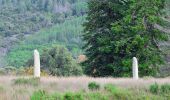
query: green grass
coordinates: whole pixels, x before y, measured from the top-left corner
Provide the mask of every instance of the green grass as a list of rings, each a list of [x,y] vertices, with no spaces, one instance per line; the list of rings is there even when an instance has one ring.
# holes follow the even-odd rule
[[[159,85],[156,83],[151,85],[150,84],[150,89],[149,89],[151,93],[162,96],[163,97],[168,99],[166,100],[169,100],[170,98],[170,84],[164,83],[166,84]]]
[[[77,92],[73,92],[59,93],[49,94],[43,90],[35,91],[31,97],[31,100],[166,100],[170,99],[166,96],[160,95],[156,95],[151,93],[147,91],[139,91],[137,92],[129,89],[125,89],[117,87],[111,84],[107,84],[104,88],[97,91],[91,91],[87,92],[83,91]]]

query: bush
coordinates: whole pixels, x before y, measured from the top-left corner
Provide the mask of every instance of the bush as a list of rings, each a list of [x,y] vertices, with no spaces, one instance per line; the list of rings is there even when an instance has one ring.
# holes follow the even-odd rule
[[[159,85],[156,83],[151,85],[149,90],[150,90],[151,93],[158,94],[159,90]]]
[[[88,85],[88,89],[91,90],[99,90],[100,89],[100,85],[95,82],[90,82]]]
[[[164,84],[162,85],[161,86],[161,93],[170,93],[170,84]]]
[[[75,58],[74,60],[70,52],[63,46],[60,46],[56,45],[58,46],[53,46],[53,47],[47,50],[44,50],[44,52],[41,57],[41,62],[43,66],[44,64],[44,69],[45,69],[49,70],[50,74],[56,76],[77,76],[82,75],[83,72],[81,67],[80,65],[76,63]]]
[[[80,93],[75,93],[77,94],[73,93],[66,93],[64,96],[64,100],[84,100],[82,94]]]
[[[39,78],[27,78],[29,79],[23,78],[17,78],[19,79],[15,79],[14,82],[15,85],[30,85],[37,86],[40,80]]]

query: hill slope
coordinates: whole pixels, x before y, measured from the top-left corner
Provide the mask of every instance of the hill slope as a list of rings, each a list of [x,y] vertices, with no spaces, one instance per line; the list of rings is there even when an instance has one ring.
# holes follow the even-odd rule
[[[54,30],[51,29],[53,29],[61,24],[61,26],[69,20],[75,21],[77,20],[72,20],[79,17],[84,16],[87,10],[87,5],[86,0],[0,0],[0,52],[0,66],[12,65],[8,59],[4,59],[4,57],[8,54],[10,54],[6,57],[8,58],[12,57],[10,55],[11,53],[15,47],[18,47],[18,49],[23,47],[22,42],[32,35],[39,33],[39,35],[44,34],[42,35],[46,35],[49,33],[45,33],[49,31],[44,31],[44,27],[50,30],[50,32]],[[79,29],[74,28],[72,32],[69,32],[70,36],[75,36],[76,33],[79,33]],[[36,44],[38,44],[38,40],[35,45],[32,45],[32,48],[37,48]],[[17,56],[17,59],[21,58],[22,60],[22,55],[18,55],[20,56]],[[61,34],[58,38],[60,39],[63,38]],[[42,42],[46,44],[41,44],[44,45],[49,43]],[[64,27],[63,28],[68,26],[66,24]],[[40,38],[42,37],[38,37],[36,38]],[[82,23],[77,23],[79,24],[83,23],[81,22]],[[59,31],[62,32],[64,31]]]
[[[56,44],[61,45],[65,45],[72,53],[74,57],[81,53],[81,49],[82,43],[80,36],[82,32],[83,29],[81,25],[85,20],[85,17],[75,17],[75,18],[68,20],[61,24],[57,24],[50,28],[45,28],[38,32],[34,34],[29,36],[22,42],[18,45],[17,45],[12,48],[11,49],[7,56],[7,60],[10,65],[18,67],[22,66],[32,57],[32,53],[34,49],[38,49],[41,53],[45,48],[51,47],[51,46]]]

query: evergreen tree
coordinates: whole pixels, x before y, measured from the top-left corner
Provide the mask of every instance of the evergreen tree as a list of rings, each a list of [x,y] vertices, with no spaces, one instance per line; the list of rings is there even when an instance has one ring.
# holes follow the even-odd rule
[[[161,12],[164,7],[164,0],[156,0],[158,1],[152,0],[129,0],[127,3],[122,0],[118,0],[117,2],[112,0],[102,1],[94,0],[89,3],[90,9],[88,16],[88,21],[85,25],[86,34],[84,36],[84,40],[87,41],[85,47],[88,60],[84,63],[86,67],[85,69],[87,73],[91,75],[104,76],[131,76],[132,70],[131,65],[132,57],[136,56],[139,60],[139,70],[141,76],[146,75],[154,75],[158,72],[160,64],[163,64],[163,56],[159,47],[159,42],[167,40],[167,35],[156,28],[155,25],[161,23],[161,18],[162,12]],[[105,6],[104,8],[105,3],[111,6]],[[110,8],[109,7],[113,8],[109,10],[104,10]],[[110,15],[109,12],[113,12]],[[114,4],[112,6],[109,4]]]
[[[124,1],[116,0],[90,0],[88,4],[89,9],[86,23],[84,23],[85,29],[85,33],[83,36],[84,40],[86,41],[85,48],[88,59],[84,64],[86,66],[85,69],[85,73],[88,74],[95,76],[105,76],[110,75],[114,72],[111,66],[114,61],[113,55],[114,53],[110,44],[111,44],[111,41],[110,40],[114,39],[111,31],[111,27],[112,27],[111,23],[115,22],[123,18],[123,15],[128,7],[129,3]]]

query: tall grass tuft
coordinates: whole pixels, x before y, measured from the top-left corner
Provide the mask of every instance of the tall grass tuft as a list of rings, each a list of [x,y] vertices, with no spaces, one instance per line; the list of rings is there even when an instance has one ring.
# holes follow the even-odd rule
[[[161,91],[160,89],[161,93],[170,93],[170,84],[165,84],[161,85],[161,89],[160,87]]]
[[[159,92],[159,88],[160,88],[158,84],[156,83],[155,83],[151,85],[149,89],[151,93],[156,94],[160,93]]]

